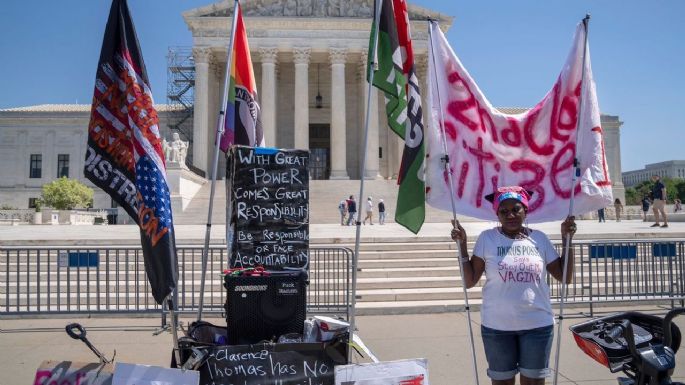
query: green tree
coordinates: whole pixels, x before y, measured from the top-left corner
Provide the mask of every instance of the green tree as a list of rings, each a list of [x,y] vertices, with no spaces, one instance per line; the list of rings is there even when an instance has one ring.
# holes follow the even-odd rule
[[[665,177],[660,179],[666,188],[667,202],[673,202],[677,198],[683,199],[685,196],[685,181],[680,178],[671,178]],[[650,178],[650,180],[641,182],[632,188],[636,191],[636,197],[639,202],[645,194],[646,195],[651,197],[651,193],[654,183]],[[630,188],[626,190],[626,199],[628,202],[628,192]]]
[[[47,184],[42,187],[42,194],[40,200],[43,206],[52,207],[59,210],[67,210],[77,208],[92,207],[94,191],[77,180],[63,177]]]
[[[636,205],[640,204],[640,203],[642,196],[638,194],[638,193],[635,188],[629,187],[630,188],[626,188],[625,193],[626,202],[624,203],[627,205]]]
[[[675,182],[675,188],[677,192],[677,196],[681,201],[685,201],[685,180],[681,179],[676,179]]]

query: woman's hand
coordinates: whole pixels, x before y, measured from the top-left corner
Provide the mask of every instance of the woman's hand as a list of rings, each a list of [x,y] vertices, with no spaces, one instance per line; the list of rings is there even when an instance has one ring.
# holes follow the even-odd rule
[[[454,241],[465,242],[467,241],[467,236],[465,231],[463,227],[457,222],[455,227],[452,229],[451,233],[451,237]],[[452,221],[453,226],[455,225],[454,221]]]
[[[561,227],[561,231],[562,239],[566,239],[567,237],[571,237],[571,239],[576,232],[577,228],[577,227],[575,223],[575,217],[573,216],[569,216],[562,222]]]

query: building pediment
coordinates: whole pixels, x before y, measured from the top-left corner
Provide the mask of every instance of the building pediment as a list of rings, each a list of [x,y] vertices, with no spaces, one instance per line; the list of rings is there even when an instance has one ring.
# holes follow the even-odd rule
[[[246,0],[242,3],[243,15],[249,17],[271,17],[330,18],[334,17],[343,18],[372,18],[373,12],[374,0]],[[183,14],[185,18],[194,17],[227,17],[233,14],[234,1],[222,1],[217,3],[187,11]],[[417,6],[409,4],[408,8],[410,20],[422,20],[433,19],[451,24],[452,17]]]

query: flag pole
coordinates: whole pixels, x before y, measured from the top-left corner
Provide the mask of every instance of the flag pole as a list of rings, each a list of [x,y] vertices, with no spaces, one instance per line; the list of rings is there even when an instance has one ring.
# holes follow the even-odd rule
[[[177,332],[178,324],[177,301],[178,291],[177,287],[167,298],[167,306],[171,316],[171,329],[173,342],[174,352],[174,356],[179,367],[182,366],[180,355],[180,351],[178,339],[178,330]]]
[[[583,106],[582,99],[586,88],[585,84],[586,60],[588,41],[588,31],[590,16],[588,13],[582,20],[585,32],[583,54],[582,59],[581,88],[575,136],[576,136],[576,144],[574,152],[573,168],[568,217],[572,216],[574,209],[575,187],[580,172],[578,159],[576,156],[578,148],[578,138],[581,121],[583,114]],[[555,355],[555,361],[553,385],[557,385],[558,381],[558,375],[561,335],[563,320],[563,314],[567,285],[568,264],[565,260],[563,263],[562,283],[560,297],[559,311],[557,329],[557,337]],[[570,257],[571,235],[568,233],[564,240],[564,254],[567,259]]]
[[[354,252],[352,256],[352,290],[351,301],[350,324],[350,330],[351,336],[354,334],[356,325],[356,302],[358,257],[360,245],[361,225],[361,206],[364,193],[365,170],[368,141],[369,124],[370,120],[372,96],[372,91],[375,68],[377,64],[377,52],[379,29],[379,23],[383,0],[376,0],[374,19],[371,32],[375,32],[373,40],[371,55],[369,59],[373,67],[369,71],[367,94],[367,101],[365,118],[363,147],[360,171],[360,187],[357,211],[355,245]],[[352,353],[350,352],[350,358]]]
[[[454,190],[452,170],[449,165],[449,156],[447,152],[446,139],[444,125],[444,115],[441,102],[440,89],[438,85],[435,61],[435,56],[433,40],[433,25],[437,25],[437,23],[429,18],[428,22],[430,52],[434,71],[438,102],[440,114],[440,132],[444,156],[442,159],[448,179],[452,212],[453,218],[452,222],[455,230],[459,224],[456,214],[456,205],[454,195]],[[464,282],[464,261],[461,254],[461,240],[456,240],[456,251],[457,257],[460,262],[460,272],[463,290],[463,294],[465,299],[465,309],[467,314],[467,318],[473,366],[473,373],[476,385],[479,384],[477,364],[475,350],[475,346],[473,334],[471,316],[468,293]]]
[[[212,219],[213,202],[215,193],[216,177],[220,147],[221,138],[225,130],[225,122],[228,94],[232,64],[233,49],[234,45],[237,22],[237,17],[240,1],[234,0],[233,18],[230,36],[230,41],[227,54],[227,60],[223,90],[223,96],[218,118],[213,156],[213,160],[211,176],[211,184],[208,213],[204,243],[202,258],[202,273],[201,277],[199,303],[197,320],[200,321],[202,317],[207,264],[208,258]],[[202,129],[200,126],[195,129]]]

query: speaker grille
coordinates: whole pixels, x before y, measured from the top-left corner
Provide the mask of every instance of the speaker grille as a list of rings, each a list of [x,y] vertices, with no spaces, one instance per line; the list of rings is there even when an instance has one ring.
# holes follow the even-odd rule
[[[229,344],[251,344],[266,340],[271,340],[287,333],[302,333],[306,314],[306,274],[296,273],[292,275],[253,276],[225,276],[225,282],[227,293],[226,312]]]

